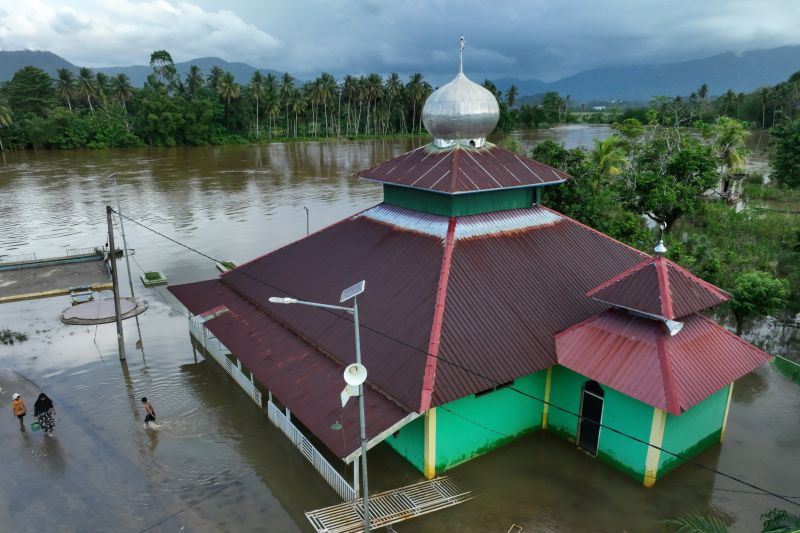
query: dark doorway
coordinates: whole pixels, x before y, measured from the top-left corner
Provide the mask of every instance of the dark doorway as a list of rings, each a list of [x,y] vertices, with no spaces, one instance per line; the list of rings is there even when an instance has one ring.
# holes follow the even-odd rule
[[[581,409],[581,419],[579,425],[578,446],[589,453],[593,455],[597,454],[604,398],[604,392],[597,382],[593,381],[587,381],[584,386],[583,391]]]

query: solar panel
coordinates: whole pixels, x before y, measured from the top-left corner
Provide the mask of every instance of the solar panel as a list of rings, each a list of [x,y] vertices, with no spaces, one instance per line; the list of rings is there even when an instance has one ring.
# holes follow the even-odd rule
[[[340,304],[364,292],[365,288],[365,281],[363,280],[347,288],[342,291],[340,299]]]

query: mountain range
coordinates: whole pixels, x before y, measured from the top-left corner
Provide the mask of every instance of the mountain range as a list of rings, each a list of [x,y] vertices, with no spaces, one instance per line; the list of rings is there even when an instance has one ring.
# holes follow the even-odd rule
[[[0,51],[0,82],[11,79],[16,71],[25,66],[32,65],[40,68],[53,77],[57,77],[57,70],[63,67],[77,74],[80,68],[50,51],[37,51],[23,50],[21,51]],[[178,74],[183,78],[188,71],[191,65],[197,65],[207,76],[213,66],[219,66],[224,70],[232,73],[237,81],[241,83],[248,81],[256,70],[260,70],[263,74],[272,73],[279,78],[283,73],[269,69],[259,69],[248,64],[239,62],[229,62],[223,59],[215,57],[204,57],[182,62],[174,63]],[[101,72],[111,76],[123,73],[129,77],[134,87],[141,87],[152,72],[152,68],[148,65],[132,65],[134,66],[95,67],[90,68],[94,73]]]
[[[602,67],[583,71],[553,82],[545,82],[535,79],[505,78],[493,80],[500,90],[505,91],[513,84],[518,87],[520,96],[538,95],[548,91],[555,91],[570,96],[573,102],[608,101],[632,101],[645,102],[658,95],[687,96],[706,82],[711,95],[720,95],[729,89],[737,92],[749,92],[761,86],[775,85],[800,69],[800,44],[764,50],[748,51],[737,55],[731,52],[700,59],[658,64]],[[38,66],[55,78],[57,68],[66,68],[77,73],[79,67],[48,51],[0,51],[0,82],[11,79],[17,70],[27,65]],[[198,65],[206,75],[214,64],[231,73],[241,83],[246,82],[256,70],[281,76],[278,71],[267,69],[260,69],[244,63],[228,61],[213,57],[204,57],[174,64],[182,78],[192,65]],[[92,68],[93,72],[102,72],[111,75],[126,73],[134,86],[141,87],[151,70],[148,65],[136,65],[124,67],[110,67]]]

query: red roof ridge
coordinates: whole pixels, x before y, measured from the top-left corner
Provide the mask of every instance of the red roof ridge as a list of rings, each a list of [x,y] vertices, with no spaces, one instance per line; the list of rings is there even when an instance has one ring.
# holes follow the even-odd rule
[[[748,342],[726,328],[719,324],[715,321],[711,319],[700,313],[693,313],[705,321],[718,328],[726,335],[734,339],[741,344],[742,344],[749,348],[754,348],[769,358],[774,360],[774,356],[754,345]]]
[[[592,297],[599,292],[606,288],[651,264],[653,259],[652,257],[650,259],[636,264],[628,269],[604,282],[586,293],[586,296]]]
[[[572,331],[589,324],[594,321],[611,312],[614,309],[608,309],[606,310],[591,316],[590,317],[571,326],[560,332],[555,334],[554,337],[556,339]]]
[[[445,243],[433,317],[421,393],[419,412],[422,413],[430,408],[435,380],[445,306],[451,263],[455,240],[455,229],[457,222],[457,217],[450,217]]]
[[[666,404],[666,411],[677,416],[681,414],[681,409],[677,391],[676,389],[671,360],[667,346],[667,342],[669,333],[664,326],[656,334],[656,341],[657,351],[664,389]]]
[[[661,306],[662,316],[668,319],[675,319],[672,304],[672,298],[669,280],[669,275],[667,271],[667,266],[663,257],[656,257],[654,263],[658,279],[659,289],[659,298],[661,301]]]
[[[665,259],[666,263],[689,280],[700,285],[716,295],[724,301],[730,300],[731,296],[728,292],[708,282],[672,261],[668,259]]]
[[[616,243],[633,251],[646,258],[652,259],[652,256],[636,248],[614,238],[578,221],[575,219],[544,205],[538,205],[542,208],[564,218],[564,219],[592,232],[606,239]]]

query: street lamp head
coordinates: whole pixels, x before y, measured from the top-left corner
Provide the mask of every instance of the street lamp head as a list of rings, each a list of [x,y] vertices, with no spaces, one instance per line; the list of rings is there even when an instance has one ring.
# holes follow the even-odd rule
[[[297,303],[297,299],[285,297],[270,297],[268,301],[272,303],[287,304],[293,304]]]

